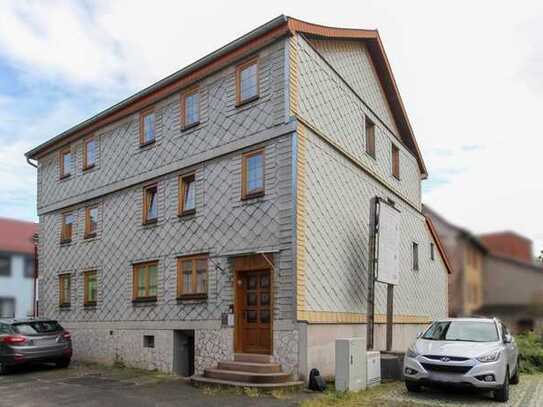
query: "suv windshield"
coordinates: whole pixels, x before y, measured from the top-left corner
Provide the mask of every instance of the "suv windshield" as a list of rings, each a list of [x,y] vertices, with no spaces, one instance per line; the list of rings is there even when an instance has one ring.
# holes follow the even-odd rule
[[[431,340],[454,341],[489,342],[494,342],[499,340],[497,328],[495,322],[471,321],[442,321],[438,322],[434,322],[421,338]]]
[[[16,333],[24,335],[32,335],[48,333],[62,331],[63,329],[58,322],[54,321],[37,321],[33,322],[30,322],[14,324],[12,327]]]

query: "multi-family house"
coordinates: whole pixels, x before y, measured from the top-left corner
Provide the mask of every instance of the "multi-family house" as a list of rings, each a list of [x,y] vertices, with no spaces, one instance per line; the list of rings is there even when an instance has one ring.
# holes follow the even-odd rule
[[[431,219],[448,256],[453,272],[449,274],[448,291],[449,317],[469,316],[476,314],[483,304],[483,283],[484,275],[483,271],[484,259],[487,249],[478,237],[467,229],[453,224],[427,205],[423,205],[423,213]]]
[[[193,369],[209,377],[236,380],[236,370],[248,369],[241,361],[267,362],[271,380],[288,380],[277,371],[304,377],[314,366],[327,375],[334,372],[334,340],[338,337],[367,335],[371,227],[371,202],[378,198],[400,211],[398,257],[400,284],[394,289],[393,349],[402,350],[431,319],[447,315],[447,266],[442,250],[421,207],[421,179],[426,178],[426,170],[377,31],[331,28],[280,16],[183,69],[26,153],[28,159],[37,161],[42,314],[59,319],[72,333],[77,358],[107,362],[118,360],[134,366],[191,374]],[[385,347],[386,286],[375,283],[375,349]]]
[[[35,241],[38,225],[34,223],[12,219],[0,218],[0,317],[21,318],[34,315],[35,281],[35,270],[34,263]]]

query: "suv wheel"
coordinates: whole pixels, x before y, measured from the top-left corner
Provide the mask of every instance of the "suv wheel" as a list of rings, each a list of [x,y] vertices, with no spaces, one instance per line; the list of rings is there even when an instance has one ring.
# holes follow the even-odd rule
[[[507,402],[509,399],[509,369],[507,366],[504,382],[500,389],[499,389],[494,392],[494,397],[496,401],[503,402]]]
[[[520,378],[520,358],[518,358],[517,361],[515,372],[515,373],[512,378],[511,377],[510,383],[514,385],[519,384]]]
[[[70,364],[71,360],[71,358],[65,358],[58,360],[55,364],[57,368],[68,368]]]
[[[408,392],[420,392],[421,390],[421,385],[418,383],[408,380],[406,380],[405,383]]]

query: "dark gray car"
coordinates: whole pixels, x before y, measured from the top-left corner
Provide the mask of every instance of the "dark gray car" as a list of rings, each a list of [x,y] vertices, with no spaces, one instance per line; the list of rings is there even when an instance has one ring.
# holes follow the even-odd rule
[[[54,363],[59,367],[68,367],[70,363],[72,355],[72,343],[70,334],[56,321],[44,319],[0,319],[0,374],[6,374],[12,366],[30,363],[40,363],[50,362]]]

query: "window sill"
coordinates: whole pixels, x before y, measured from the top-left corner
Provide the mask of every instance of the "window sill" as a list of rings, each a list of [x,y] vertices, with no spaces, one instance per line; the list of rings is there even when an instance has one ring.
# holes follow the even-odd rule
[[[60,181],[63,181],[69,179],[71,176],[71,174],[63,174],[65,175],[61,175],[59,178]]]
[[[366,156],[370,157],[372,160],[377,161],[376,159],[376,155],[374,153],[373,155],[369,152],[367,151],[365,152]]]
[[[196,209],[190,209],[192,210],[187,210],[180,213],[178,215],[179,218],[186,218],[196,214]]]
[[[133,304],[146,303],[156,303],[157,301],[157,297],[155,296],[151,297],[146,297],[134,298],[132,301]]]
[[[155,225],[158,224],[158,218],[154,218],[152,219],[148,219],[143,221],[142,225],[145,226]]]
[[[87,166],[84,166],[82,169],[83,172],[85,172],[89,171],[95,168],[95,164],[91,164]]]
[[[72,243],[72,239],[61,239],[60,244],[62,246],[68,246]]]
[[[85,234],[84,237],[85,240],[88,240],[96,238],[97,234],[95,233],[88,233],[90,234]]]
[[[181,132],[184,132],[193,128],[198,127],[196,126],[200,125],[200,121],[198,121],[193,123],[185,125],[181,128]]]
[[[97,307],[97,302],[87,302],[89,303],[84,303],[84,308],[87,309],[96,309]]]
[[[244,195],[243,195],[241,199],[244,200],[249,200],[262,197],[265,195],[265,191],[263,190],[259,191],[257,191],[249,193],[247,193]]]
[[[62,310],[69,310],[71,308],[71,304],[70,303],[67,303],[63,304],[59,304],[59,309]]]
[[[207,300],[208,296],[207,293],[203,293],[199,294],[183,294],[178,296],[177,299],[178,302],[182,302],[188,300]]]
[[[238,101],[236,104],[236,108],[238,108],[251,103],[259,99],[259,95],[255,95],[255,96],[249,98],[242,101]]]
[[[393,178],[397,180],[398,181],[400,181],[400,177],[393,174],[393,176],[392,174]]]
[[[154,139],[143,143],[140,142],[139,147],[140,149],[143,148],[151,146],[156,143],[156,139]]]

